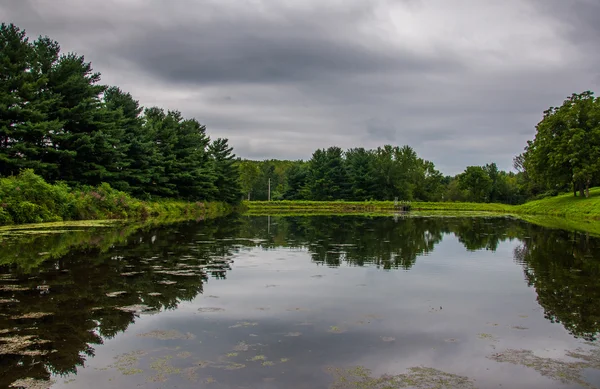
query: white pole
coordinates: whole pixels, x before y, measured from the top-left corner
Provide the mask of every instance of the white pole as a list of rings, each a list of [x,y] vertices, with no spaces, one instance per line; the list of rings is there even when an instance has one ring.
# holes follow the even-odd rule
[[[269,177],[268,182],[268,201],[272,200],[271,199],[271,180]]]

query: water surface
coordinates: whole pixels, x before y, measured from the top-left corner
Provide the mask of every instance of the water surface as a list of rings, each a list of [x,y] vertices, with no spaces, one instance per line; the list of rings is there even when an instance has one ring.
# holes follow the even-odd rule
[[[174,387],[181,388],[355,388],[437,387],[484,388],[572,388],[600,386],[600,354],[595,342],[600,326],[600,240],[581,233],[543,228],[510,218],[342,217],[315,216],[311,217],[240,217],[138,229],[131,226],[71,229],[63,232],[0,237],[0,372],[0,387],[38,384],[54,388]]]

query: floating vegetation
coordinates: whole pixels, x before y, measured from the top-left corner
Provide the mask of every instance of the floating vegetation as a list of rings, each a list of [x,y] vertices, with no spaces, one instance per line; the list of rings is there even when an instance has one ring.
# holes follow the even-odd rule
[[[158,284],[166,285],[170,285],[177,284],[177,282],[175,281],[165,280],[161,280],[163,281],[157,281]]]
[[[125,312],[138,313],[149,313],[156,312],[156,309],[144,304],[136,304],[128,306],[117,307],[117,309]]]
[[[197,310],[200,312],[204,313],[208,313],[221,312],[226,310],[224,308],[216,307],[202,307]]]
[[[137,272],[133,271],[135,272],[128,272],[120,273],[121,276],[133,276],[143,274],[142,272]]]
[[[226,357],[230,358],[235,357],[237,357],[239,354],[236,352],[231,352],[227,354],[226,353]]]
[[[41,312],[30,312],[32,313],[28,313],[21,315],[17,316],[13,316],[10,318],[14,320],[25,319],[38,319],[49,316],[53,315],[53,313]]]
[[[243,341],[240,342],[234,346],[233,350],[236,351],[242,352],[250,350],[249,349],[250,345],[249,345]]]
[[[232,363],[234,362],[227,364],[224,367],[225,370],[236,370],[241,369],[246,367],[246,365],[239,363]]]
[[[9,387],[13,388],[28,389],[49,389],[55,382],[51,380],[46,381],[44,380],[38,380],[31,378],[27,378],[25,379],[20,379],[12,383]]]
[[[337,326],[330,326],[329,330],[326,332],[335,333],[341,333],[345,332],[345,330]]]
[[[237,324],[230,326],[229,327],[229,328],[233,328],[248,327],[256,326],[259,324],[256,322],[249,322],[246,321],[242,322],[238,322]]]
[[[115,357],[116,362],[108,367],[113,367],[120,371],[124,375],[131,375],[138,374],[144,372],[140,369],[135,367],[141,357],[147,355],[147,353],[143,351],[135,351],[128,353]]]
[[[176,355],[179,358],[184,359],[188,358],[192,356],[192,353],[188,352],[181,352]]]
[[[514,326],[511,328],[518,330],[527,330],[528,328],[529,327],[518,326]]]
[[[252,361],[262,361],[266,360],[266,356],[262,355],[258,355],[253,357],[249,360]]]
[[[150,365],[150,368],[154,370],[156,374],[148,378],[148,381],[157,382],[163,382],[167,380],[167,375],[179,374],[181,373],[181,369],[173,367],[169,362],[173,357],[169,355],[164,357],[156,358],[154,360]]]
[[[397,339],[394,337],[381,337],[381,340],[384,342],[393,342]]]
[[[290,332],[285,335],[287,337],[297,337],[302,335],[302,333],[300,332]]]
[[[194,339],[196,336],[188,332],[188,333],[184,334],[178,331],[174,330],[157,330],[149,332],[136,335],[139,337],[153,338],[161,340],[190,339]]]
[[[588,388],[597,388],[595,386],[586,381],[583,377],[583,370],[589,368],[596,369],[600,369],[600,349],[597,347],[591,350],[586,350],[578,349],[574,351],[567,352],[566,355],[577,360],[576,362],[569,362],[558,359],[548,358],[544,358],[537,356],[530,350],[518,350],[510,349],[503,352],[494,354],[488,357],[493,360],[498,362],[502,362],[529,367],[535,370],[543,376],[568,384],[576,383]]]
[[[401,388],[434,389],[450,388],[457,389],[470,389],[475,388],[472,380],[466,377],[447,373],[436,369],[424,367],[415,367],[408,369],[408,372],[400,375],[383,375],[379,377],[372,377],[370,370],[361,366],[350,368],[328,368],[327,371],[335,376],[335,382],[329,387],[332,389],[392,389]]]
[[[28,349],[32,346],[40,345],[50,343],[48,340],[41,340],[32,335],[22,336],[18,336],[4,337],[0,338],[0,355],[5,354],[9,354],[27,356],[35,356],[46,355],[50,351],[44,350],[34,350]]]
[[[125,291],[118,291],[114,292],[106,293],[106,296],[109,297],[117,297],[119,296],[128,293]]]
[[[262,366],[274,366],[274,363],[271,361],[264,361],[263,363],[262,361]]]
[[[22,287],[18,285],[13,285],[7,284],[9,285],[0,285],[0,291],[13,291],[11,292],[18,291],[26,291],[30,289],[26,287]]]
[[[479,339],[488,340],[490,340],[496,342],[497,340],[497,339],[494,335],[486,333],[480,333],[477,335]]]
[[[280,361],[280,363],[285,363],[289,361],[289,358],[281,358]]]

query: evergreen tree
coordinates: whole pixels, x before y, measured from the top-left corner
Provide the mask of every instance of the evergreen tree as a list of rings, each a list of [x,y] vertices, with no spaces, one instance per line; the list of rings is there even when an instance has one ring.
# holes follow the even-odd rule
[[[238,167],[235,160],[235,154],[233,154],[233,148],[230,147],[227,140],[219,138],[212,142],[209,147],[209,151],[215,176],[216,200],[231,203],[236,203],[240,201],[242,196],[242,191],[239,178],[240,177]]]
[[[374,153],[363,148],[350,149],[346,153],[346,163],[351,192],[351,199],[359,201],[368,200],[376,197],[375,158]]]
[[[85,61],[83,56],[69,54],[61,56],[49,75],[49,88],[59,98],[50,111],[50,118],[63,122],[62,128],[51,135],[54,152],[48,156],[50,162],[60,164],[60,170],[54,180],[63,180],[73,185],[82,184],[96,185],[102,182],[115,180],[121,168],[125,150],[121,141],[124,131],[115,124],[115,114],[104,105],[100,97],[107,87],[98,84],[101,75],[92,72],[91,64]]]
[[[285,200],[301,200],[307,197],[306,191],[305,189],[308,177],[306,164],[302,162],[297,162],[292,165],[287,171],[287,184],[286,189],[283,196]]]
[[[0,175],[17,174],[21,169],[33,168],[41,175],[47,177],[50,171],[57,171],[57,165],[44,161],[49,134],[58,130],[61,125],[59,120],[49,119],[48,114],[54,97],[47,89],[47,74],[58,54],[58,45],[46,38],[40,38],[31,45],[24,32],[13,24],[7,25],[3,23],[0,28]]]
[[[215,175],[208,151],[210,140],[205,131],[205,127],[200,124],[194,119],[188,119],[180,123],[177,133],[176,142],[174,149],[175,159],[172,165],[170,181],[177,189],[180,198],[191,200],[207,200],[215,197],[217,193],[217,189],[214,184],[215,180]],[[238,184],[235,195],[239,194],[240,190]],[[237,168],[232,168],[238,175]]]

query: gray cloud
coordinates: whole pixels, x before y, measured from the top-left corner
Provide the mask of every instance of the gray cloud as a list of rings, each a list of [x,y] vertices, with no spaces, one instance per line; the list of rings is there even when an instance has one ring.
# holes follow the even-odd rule
[[[103,75],[103,82],[118,85],[133,93],[145,106],[156,105],[180,111],[205,123],[213,137],[228,137],[240,156],[252,158],[309,158],[313,149],[335,145],[342,147],[376,147],[384,143],[409,144],[423,157],[431,160],[446,174],[458,173],[466,166],[496,161],[501,168],[510,169],[512,157],[522,151],[526,140],[532,138],[544,108],[561,103],[568,94],[598,87],[600,56],[597,47],[600,36],[600,4],[592,0],[510,0],[499,3],[459,0],[452,1],[334,0],[325,1],[257,0],[243,2],[224,0],[143,0],[19,0],[0,5],[0,18],[25,28],[31,35],[46,34],[59,41],[65,51],[76,51],[86,56]]]

